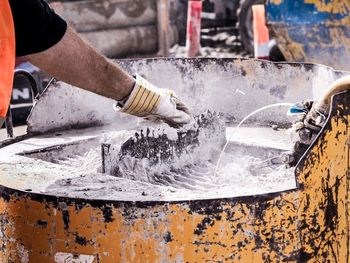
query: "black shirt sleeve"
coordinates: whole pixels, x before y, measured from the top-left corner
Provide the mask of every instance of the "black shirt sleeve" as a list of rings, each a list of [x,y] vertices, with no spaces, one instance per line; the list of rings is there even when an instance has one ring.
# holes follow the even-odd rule
[[[67,23],[51,9],[45,1],[41,0],[9,0],[12,12],[15,27],[16,47],[16,56],[22,56],[40,52],[48,49],[60,41],[66,32],[67,27]]]

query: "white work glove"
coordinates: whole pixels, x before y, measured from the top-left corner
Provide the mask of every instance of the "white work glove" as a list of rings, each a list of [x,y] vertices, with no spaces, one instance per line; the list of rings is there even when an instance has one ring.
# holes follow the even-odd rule
[[[303,110],[303,114],[300,114],[300,116],[299,120],[295,123],[294,122],[293,129],[296,131],[298,131],[304,128],[305,128],[309,130],[314,134],[318,134],[321,129],[323,126],[326,120],[327,116],[324,115],[316,110],[314,106],[314,102],[310,100],[307,100],[302,102],[295,105],[298,108]]]
[[[314,108],[314,102],[311,100],[307,100],[294,105],[293,107],[301,111],[295,114],[299,119],[293,124],[291,131],[293,143],[293,155],[292,166],[296,165],[296,164],[306,151],[317,136],[325,122],[326,118],[327,117],[320,113]]]
[[[115,106],[115,110],[126,113],[153,121],[161,120],[173,127],[177,128],[189,123],[193,120],[190,111],[187,106],[178,99],[173,91],[168,89],[160,89],[153,85],[145,79],[138,75],[137,74],[135,86],[128,97],[122,101],[119,101]]]

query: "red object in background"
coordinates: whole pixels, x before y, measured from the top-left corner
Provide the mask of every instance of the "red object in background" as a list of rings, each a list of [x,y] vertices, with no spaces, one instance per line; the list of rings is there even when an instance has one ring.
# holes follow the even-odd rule
[[[269,50],[270,52],[269,43],[269,33],[268,29],[266,25],[265,12],[265,6],[263,5],[252,5],[253,21],[254,43],[254,54],[255,58],[263,59],[268,60],[269,58]]]
[[[201,22],[202,2],[200,1],[189,1],[188,4],[187,25],[186,46],[187,56],[189,57],[193,57],[197,56],[200,52],[200,44]]]
[[[0,3],[0,67],[0,117],[5,119],[9,106],[12,92],[13,80],[13,74],[15,62],[15,34],[13,20],[10,6],[8,0],[1,0]]]

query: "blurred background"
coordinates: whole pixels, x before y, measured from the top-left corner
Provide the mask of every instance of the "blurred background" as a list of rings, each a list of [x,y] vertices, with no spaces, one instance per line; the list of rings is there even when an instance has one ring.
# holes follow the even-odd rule
[[[206,57],[225,58],[236,57],[249,58],[253,57],[267,59],[273,61],[293,61],[321,63],[342,70],[348,70],[348,58],[350,58],[349,1],[266,0],[205,0],[201,1],[171,0],[70,0],[54,1],[48,0],[52,8],[65,19],[87,41],[109,58],[116,59],[155,57]],[[24,76],[19,75],[15,80],[12,98],[12,106],[14,125],[24,124],[31,108],[33,98],[28,81]],[[44,89],[51,78],[34,66],[19,58],[17,62],[17,68],[21,68],[31,72],[37,82],[40,92]],[[252,9],[253,5],[260,5],[264,8],[257,10],[254,17]]]
[[[60,15],[89,42],[106,56],[113,59],[168,56],[173,57],[186,57],[186,36],[188,9],[189,4],[188,0],[167,0],[163,1],[155,0],[86,0],[79,1],[73,0],[49,1],[51,7]],[[194,56],[207,57],[253,57],[253,34],[251,5],[256,4],[262,4],[264,0],[206,0],[201,2],[200,49]],[[15,80],[11,104],[14,126],[24,124],[32,106],[32,95],[28,81],[24,76],[18,75]],[[44,72],[18,57],[16,67],[30,72],[35,78],[41,91],[45,88],[50,78]],[[165,41],[160,40],[159,32],[162,27],[166,28],[165,36],[162,36]],[[160,8],[163,4],[164,8]]]

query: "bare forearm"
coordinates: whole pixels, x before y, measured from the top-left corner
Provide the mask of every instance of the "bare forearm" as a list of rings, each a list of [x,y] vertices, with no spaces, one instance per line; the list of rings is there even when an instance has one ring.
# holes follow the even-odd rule
[[[134,84],[134,79],[120,68],[116,65],[108,60],[83,40],[69,26],[67,31],[61,41],[46,51],[31,55],[26,57],[29,61],[47,73],[67,83],[98,94],[117,100],[125,98],[130,92]]]

